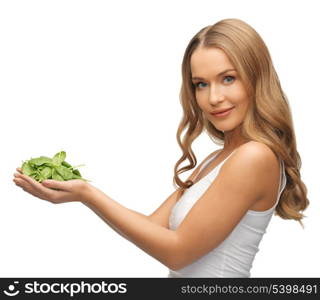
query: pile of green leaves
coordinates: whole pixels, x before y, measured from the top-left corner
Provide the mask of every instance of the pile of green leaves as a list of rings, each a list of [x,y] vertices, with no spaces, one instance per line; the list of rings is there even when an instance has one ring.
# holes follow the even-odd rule
[[[83,166],[85,165],[72,166],[65,161],[66,155],[66,151],[60,151],[51,158],[45,156],[41,156],[36,158],[31,158],[30,160],[24,161],[21,167],[22,173],[35,179],[36,181],[41,182],[47,179],[51,179],[55,180],[64,181],[75,179],[80,179],[86,181],[90,181],[83,178],[82,177],[77,167]]]

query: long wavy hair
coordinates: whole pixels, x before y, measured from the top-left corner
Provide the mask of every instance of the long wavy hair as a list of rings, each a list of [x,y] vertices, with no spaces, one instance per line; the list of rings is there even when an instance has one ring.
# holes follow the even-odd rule
[[[173,183],[179,191],[177,200],[181,197],[185,190],[194,184],[191,180],[182,181],[178,175],[195,167],[198,162],[192,148],[192,143],[204,130],[217,145],[224,145],[224,132],[217,129],[206,119],[197,103],[195,95],[195,88],[192,82],[190,61],[192,53],[199,47],[210,48],[214,47],[223,50],[239,74],[251,100],[247,114],[241,126],[241,133],[244,138],[266,144],[279,157],[284,161],[287,182],[275,210],[275,214],[284,219],[293,219],[297,221],[304,227],[301,219],[306,216],[301,213],[308,207],[307,189],[301,178],[300,172],[301,164],[301,159],[297,149],[296,140],[290,107],[287,98],[282,89],[269,52],[264,42],[258,33],[249,25],[240,19],[224,19],[212,25],[204,27],[191,39],[184,53],[182,64],[182,84],[179,96],[183,111],[183,115],[178,127],[176,137],[183,154],[175,165]],[[190,164],[179,169],[180,164],[188,158]],[[182,132],[186,130],[185,134],[182,138]]]

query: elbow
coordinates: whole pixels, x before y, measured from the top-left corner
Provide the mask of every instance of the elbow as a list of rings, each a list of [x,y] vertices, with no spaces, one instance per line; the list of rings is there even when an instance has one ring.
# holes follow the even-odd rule
[[[173,271],[176,271],[182,268],[178,266],[175,264],[171,264],[173,265],[169,266],[169,269]]]
[[[178,239],[176,238],[175,240],[174,247],[172,247],[169,259],[168,258],[167,264],[166,264],[168,268],[174,271],[176,271],[186,266],[187,264],[186,260],[183,258],[185,258],[184,251],[183,252],[181,247],[178,246],[180,245]]]
[[[168,266],[171,270],[176,271],[181,269],[185,267],[188,264],[186,264],[182,261],[180,256],[175,256],[170,263],[170,265]]]

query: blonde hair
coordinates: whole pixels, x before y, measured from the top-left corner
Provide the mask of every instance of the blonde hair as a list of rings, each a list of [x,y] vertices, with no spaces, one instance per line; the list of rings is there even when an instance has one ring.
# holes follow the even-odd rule
[[[300,172],[301,164],[301,159],[297,149],[296,141],[291,113],[287,98],[282,89],[268,50],[263,40],[253,28],[243,21],[238,19],[224,19],[212,25],[204,27],[191,39],[184,53],[182,64],[182,84],[180,92],[180,100],[183,110],[183,115],[176,134],[177,140],[183,154],[175,165],[173,183],[179,187],[178,198],[182,196],[183,192],[193,184],[192,180],[182,181],[178,175],[195,167],[198,161],[191,147],[194,140],[205,130],[211,139],[218,145],[224,145],[224,132],[217,129],[205,118],[197,103],[195,96],[195,88],[191,80],[191,70],[190,61],[192,53],[199,47],[210,48],[214,47],[223,50],[237,71],[247,90],[250,100],[249,109],[241,127],[241,133],[244,138],[266,144],[279,157],[284,161],[287,183],[274,212],[283,219],[295,219],[303,227],[301,220],[305,216],[300,212],[306,209],[309,204],[307,196],[307,189],[301,178]],[[179,165],[188,158],[190,164],[178,170]],[[182,133],[186,128],[186,133],[182,139]]]

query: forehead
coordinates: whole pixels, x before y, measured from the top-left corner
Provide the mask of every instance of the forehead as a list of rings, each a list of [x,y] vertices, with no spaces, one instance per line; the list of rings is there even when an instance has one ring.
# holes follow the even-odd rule
[[[234,68],[228,57],[222,49],[216,48],[197,48],[193,53],[190,59],[191,71],[193,76],[200,75],[213,74],[217,74],[222,71],[226,69],[230,69]]]

